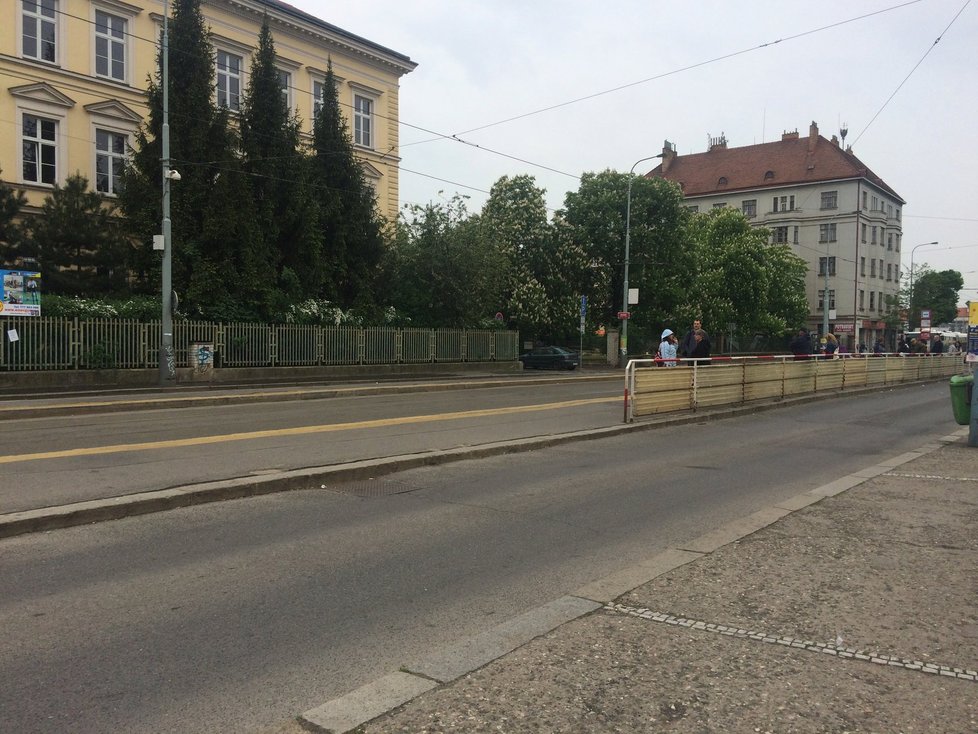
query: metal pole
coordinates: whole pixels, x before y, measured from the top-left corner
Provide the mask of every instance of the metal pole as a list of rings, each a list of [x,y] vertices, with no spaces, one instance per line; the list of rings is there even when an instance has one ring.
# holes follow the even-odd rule
[[[161,338],[159,354],[159,383],[164,386],[175,378],[172,313],[172,260],[170,206],[170,192],[171,180],[168,111],[168,0],[164,0],[163,14],[161,59],[162,67],[162,183],[163,190],[162,203],[162,230],[164,245],[162,265],[162,293]]]
[[[915,252],[919,247],[939,244],[939,242],[935,241],[934,242],[922,243],[913,247],[911,251],[911,264],[909,284],[908,313],[908,325],[912,331],[913,329],[912,317],[913,301],[914,266],[914,258]]]
[[[627,192],[625,246],[622,308],[622,312],[627,313],[629,308],[628,299],[628,280],[630,253],[630,215],[632,184],[634,179],[634,170],[639,163],[658,158],[662,158],[663,154],[660,154],[643,158],[635,162],[630,169]],[[620,366],[626,366],[627,350],[627,335],[628,317],[622,319],[620,345]]]

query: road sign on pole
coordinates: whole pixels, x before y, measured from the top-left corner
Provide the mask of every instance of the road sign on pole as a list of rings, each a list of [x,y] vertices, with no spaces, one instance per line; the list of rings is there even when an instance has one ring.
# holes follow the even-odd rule
[[[620,320],[626,320],[630,318],[630,312],[624,311],[619,311],[616,317]]]

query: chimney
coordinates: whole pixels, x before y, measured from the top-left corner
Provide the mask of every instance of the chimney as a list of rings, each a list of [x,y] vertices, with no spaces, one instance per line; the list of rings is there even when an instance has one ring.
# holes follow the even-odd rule
[[[791,131],[784,131],[782,135],[782,141],[795,140],[799,139],[799,134],[797,130]]]
[[[662,157],[661,172],[664,176],[677,156],[674,144],[665,139],[662,151]]]
[[[808,153],[813,153],[814,151],[819,134],[818,127],[815,121],[812,121],[810,128],[808,148]]]
[[[727,140],[724,134],[722,132],[720,137],[709,137],[709,151],[711,152],[715,150],[725,150],[727,147]]]
[[[836,135],[832,135],[831,141],[836,147],[840,147],[839,139]]]

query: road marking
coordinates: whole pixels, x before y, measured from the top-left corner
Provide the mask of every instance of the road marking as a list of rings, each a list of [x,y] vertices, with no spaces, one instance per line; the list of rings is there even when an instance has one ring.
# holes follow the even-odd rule
[[[268,430],[128,444],[122,444],[15,455],[0,455],[0,464],[139,451],[165,449],[287,436],[292,436],[425,423],[483,417],[555,410],[605,403],[620,402],[621,398],[616,396],[503,408],[487,409],[352,422]]]
[[[974,682],[978,680],[978,671],[930,662],[915,660],[842,646],[841,637],[834,644],[819,642],[718,624],[671,615],[667,613],[613,603],[603,606],[605,611],[639,618],[648,621],[688,628],[728,636],[814,652],[827,654],[841,658],[858,660],[946,677],[951,677]]]

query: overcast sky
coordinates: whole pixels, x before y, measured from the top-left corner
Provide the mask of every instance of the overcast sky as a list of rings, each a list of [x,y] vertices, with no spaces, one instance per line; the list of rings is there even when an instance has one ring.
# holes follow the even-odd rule
[[[407,55],[419,66],[400,83],[401,202],[422,204],[460,193],[470,196],[469,210],[478,211],[494,181],[504,175],[530,174],[547,193],[548,207],[562,208],[566,192],[576,190],[581,172],[609,169],[627,172],[638,159],[660,153],[665,139],[676,144],[679,155],[705,152],[709,136],[726,135],[730,147],[778,140],[784,130],[798,130],[803,137],[813,120],[827,139],[848,123],[847,141],[855,154],[905,199],[903,257],[907,269],[913,245],[936,240],[941,244],[917,249],[914,262],[962,272],[966,284],[960,300],[978,299],[978,6],[970,0],[752,0],[743,3],[726,0],[379,0],[335,3],[324,0],[291,0],[292,4],[346,30]],[[473,146],[430,134],[417,128],[460,138]],[[639,164],[635,172],[647,173],[657,161]]]

